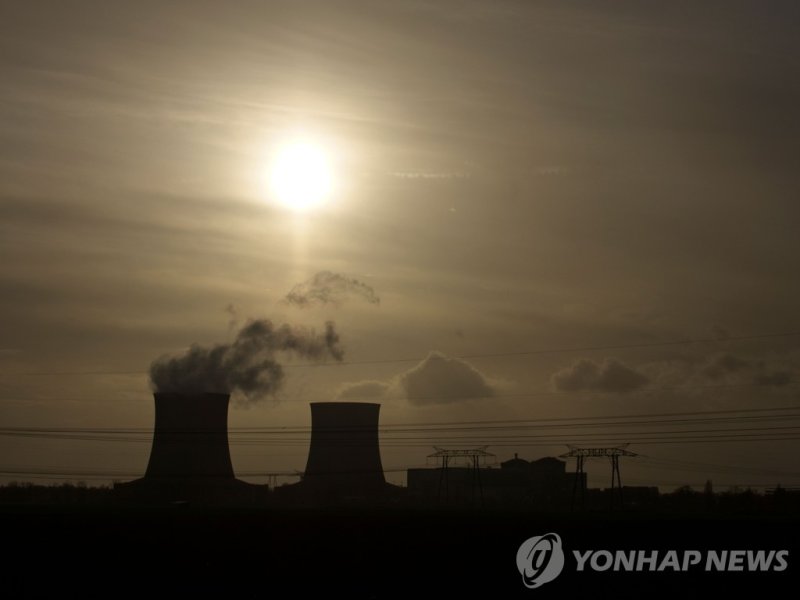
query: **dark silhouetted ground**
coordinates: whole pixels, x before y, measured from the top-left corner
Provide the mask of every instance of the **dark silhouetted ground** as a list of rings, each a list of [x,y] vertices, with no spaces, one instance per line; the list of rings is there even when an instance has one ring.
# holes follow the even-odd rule
[[[3,586],[8,598],[56,593],[66,597],[101,594],[105,597],[140,595],[180,598],[218,594],[243,598],[314,597],[376,598],[403,597],[570,598],[579,593],[598,598],[694,597],[722,593],[757,593],[788,589],[797,581],[800,520],[786,516],[678,517],[592,513],[584,515],[422,510],[379,510],[203,509],[181,504],[158,509],[6,504],[0,508],[0,524],[5,552]],[[664,572],[660,573],[575,572],[571,549],[720,550],[790,550],[789,567],[785,572],[745,573]],[[565,569],[559,578],[534,591],[524,588],[514,560],[519,546],[526,538],[550,532],[559,533],[568,556]]]

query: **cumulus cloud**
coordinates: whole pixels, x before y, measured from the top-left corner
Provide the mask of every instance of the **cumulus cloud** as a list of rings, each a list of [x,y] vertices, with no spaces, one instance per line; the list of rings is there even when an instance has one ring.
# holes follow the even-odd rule
[[[650,383],[650,378],[617,360],[612,358],[599,363],[586,359],[580,359],[572,365],[553,374],[551,380],[554,387],[557,391],[572,392],[584,391],[626,393],[634,391]]]
[[[432,351],[419,364],[387,381],[368,380],[345,385],[339,392],[337,399],[376,398],[394,396],[403,398],[418,406],[459,402],[468,400],[495,396],[497,392],[498,382],[489,378],[467,362],[461,359],[448,357],[440,352]]]
[[[422,362],[400,376],[398,382],[406,397],[414,405],[448,403],[470,398],[495,396],[495,389],[486,376],[465,361],[455,358],[449,358],[438,352],[431,352]]]
[[[284,298],[285,303],[301,308],[329,305],[338,305],[351,298],[359,299],[375,305],[380,304],[380,299],[372,287],[356,279],[328,271],[320,271],[308,280],[294,286]]]

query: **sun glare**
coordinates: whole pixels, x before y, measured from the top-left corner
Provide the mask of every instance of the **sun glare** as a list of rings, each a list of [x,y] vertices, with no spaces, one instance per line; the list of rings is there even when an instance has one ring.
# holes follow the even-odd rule
[[[295,140],[279,148],[270,167],[269,183],[270,193],[273,198],[286,207],[298,211],[306,211],[318,206],[329,198],[333,183],[333,175],[329,158],[322,146],[307,140]]]

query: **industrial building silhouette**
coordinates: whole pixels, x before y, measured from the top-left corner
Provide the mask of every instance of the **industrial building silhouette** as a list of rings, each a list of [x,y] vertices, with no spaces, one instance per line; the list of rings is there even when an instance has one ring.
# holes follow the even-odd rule
[[[516,453],[514,458],[501,463],[500,468],[451,467],[409,469],[407,475],[409,502],[424,505],[439,505],[503,507],[536,507],[546,509],[563,507],[569,500],[576,474],[566,471],[566,463],[558,458],[546,457],[531,461],[520,459]],[[582,485],[586,485],[586,473],[581,473]]]

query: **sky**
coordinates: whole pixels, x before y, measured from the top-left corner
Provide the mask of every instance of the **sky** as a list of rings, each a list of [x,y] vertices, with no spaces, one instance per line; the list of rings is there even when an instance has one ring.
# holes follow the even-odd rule
[[[249,321],[266,319],[312,335],[334,321],[344,356],[319,363],[276,351],[286,375],[275,393],[251,400],[235,391],[229,418],[231,428],[310,425],[309,402],[342,399],[381,402],[381,425],[597,418],[743,410],[746,419],[727,421],[603,426],[619,442],[659,430],[758,428],[763,440],[649,442],[629,446],[644,457],[623,464],[623,482],[668,487],[711,480],[720,484],[799,485],[797,412],[758,413],[763,408],[799,407],[800,192],[800,45],[795,2],[471,1],[347,1],[115,2],[4,2],[0,17],[0,428],[135,429],[139,440],[68,440],[0,435],[2,481],[46,474],[143,474],[147,462],[154,407],[148,369],[158,357],[181,355],[192,345],[232,344]],[[336,183],[326,203],[303,213],[279,205],[265,182],[280,146],[299,133],[326,149]],[[303,471],[307,446],[277,441],[231,446],[238,473]],[[485,445],[500,459],[563,454],[566,442],[589,442],[583,429],[561,429],[556,444],[497,440],[497,436],[539,431],[472,431],[463,444]],[[456,444],[437,432],[408,445],[383,435],[383,462],[389,479],[402,484],[404,467],[424,465],[432,447]],[[607,464],[588,465],[590,487],[607,485]]]

